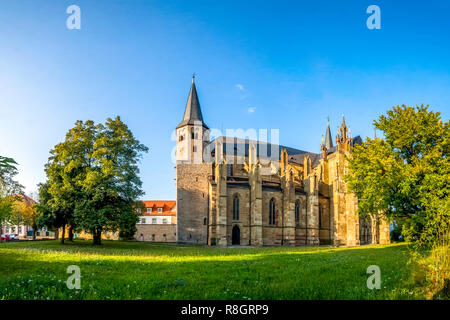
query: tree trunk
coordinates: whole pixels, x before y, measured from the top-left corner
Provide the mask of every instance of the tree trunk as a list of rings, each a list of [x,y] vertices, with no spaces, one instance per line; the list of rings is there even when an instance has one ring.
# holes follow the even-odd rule
[[[73,242],[73,229],[72,225],[69,225],[69,232],[68,237],[69,241]]]
[[[65,225],[63,225],[62,228],[61,243],[62,244],[64,244],[65,232]]]
[[[32,228],[33,233],[32,236],[32,240],[36,240],[36,236],[37,224],[35,223],[33,223]],[[27,230],[26,232],[28,232]]]
[[[93,236],[93,244],[96,245],[101,245],[101,230],[99,229],[94,229]]]

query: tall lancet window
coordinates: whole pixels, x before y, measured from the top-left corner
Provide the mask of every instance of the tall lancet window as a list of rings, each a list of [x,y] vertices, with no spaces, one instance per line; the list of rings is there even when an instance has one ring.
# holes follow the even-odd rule
[[[238,195],[235,195],[233,199],[233,220],[239,220],[239,199]]]
[[[276,208],[274,199],[273,198],[270,200],[269,207],[269,225],[275,225],[276,219]]]
[[[322,205],[319,205],[319,227],[321,230],[322,226],[322,221],[323,209]]]
[[[231,177],[232,175],[233,177],[233,166],[232,164],[228,164],[227,167],[227,176]]]

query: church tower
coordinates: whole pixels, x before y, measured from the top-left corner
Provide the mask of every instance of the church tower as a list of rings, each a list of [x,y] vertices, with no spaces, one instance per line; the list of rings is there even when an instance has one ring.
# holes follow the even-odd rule
[[[209,208],[208,201],[209,187],[207,177],[212,174],[212,166],[204,156],[210,156],[206,150],[209,143],[209,127],[204,123],[194,79],[193,76],[191,86],[183,118],[181,122],[176,128],[176,184],[177,200],[176,204],[177,210],[177,242],[184,243],[207,244],[208,215]]]
[[[184,114],[183,119],[176,129],[177,144],[176,155],[176,160],[188,163],[192,163],[199,164],[203,162],[203,153],[206,145],[209,141],[209,127],[204,123],[196,88],[195,83],[195,77],[193,76],[190,90]]]

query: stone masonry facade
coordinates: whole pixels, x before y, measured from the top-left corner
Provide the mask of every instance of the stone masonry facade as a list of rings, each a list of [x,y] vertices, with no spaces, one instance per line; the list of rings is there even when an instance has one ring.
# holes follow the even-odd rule
[[[204,244],[220,246],[241,245],[261,246],[266,245],[316,245],[325,244],[355,246],[368,243],[385,244],[390,242],[388,223],[377,214],[362,218],[357,215],[358,201],[354,194],[348,192],[344,177],[347,172],[347,157],[351,157],[351,148],[362,141],[360,137],[352,137],[343,117],[341,126],[336,135],[336,146],[333,146],[329,124],[326,130],[325,140],[321,146],[321,153],[313,153],[273,144],[231,137],[220,137],[210,142],[209,129],[203,120],[195,84],[193,80],[183,120],[177,127],[176,176],[177,197],[176,201],[177,221],[176,241],[180,243]]]

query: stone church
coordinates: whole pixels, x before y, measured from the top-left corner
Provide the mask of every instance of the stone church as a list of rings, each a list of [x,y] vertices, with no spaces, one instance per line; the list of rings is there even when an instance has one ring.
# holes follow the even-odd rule
[[[242,245],[258,246],[267,245],[316,245],[325,244],[353,246],[372,243],[383,244],[389,243],[389,224],[376,214],[361,218],[356,213],[358,201],[354,194],[348,192],[343,178],[346,173],[346,156],[350,156],[352,146],[363,142],[359,136],[352,137],[343,117],[333,145],[329,123],[318,154],[266,142],[230,137],[219,137],[210,142],[210,130],[204,121],[193,77],[183,119],[176,129],[176,180],[177,242],[214,245],[219,246]]]

